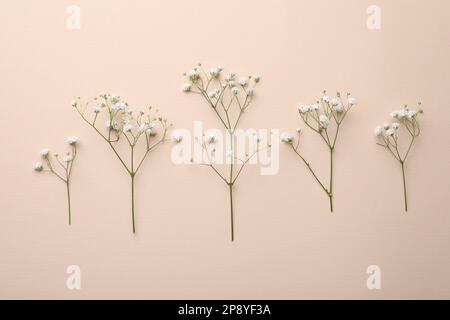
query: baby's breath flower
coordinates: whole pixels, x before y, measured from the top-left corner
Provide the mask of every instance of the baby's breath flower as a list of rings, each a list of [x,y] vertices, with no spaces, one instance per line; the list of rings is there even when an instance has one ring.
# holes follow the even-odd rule
[[[114,103],[112,107],[112,109],[117,111],[120,110],[125,110],[126,106],[127,105],[123,102],[119,101],[115,103]]]
[[[287,132],[283,132],[280,137],[282,142],[289,144],[292,144],[293,140],[293,139],[292,135]]]
[[[298,108],[299,113],[304,114],[310,112],[311,110],[310,106],[306,105],[300,105]]]
[[[313,103],[315,104],[311,104],[309,108],[311,109],[309,110],[315,111],[319,110],[319,104],[317,103]]]
[[[239,84],[242,86],[246,86],[248,83],[249,79],[244,77],[243,77],[239,79]]]
[[[322,114],[319,117],[319,121],[320,123],[323,128],[327,129],[330,123],[330,121],[328,117]]]
[[[390,128],[388,129],[387,129],[385,133],[387,137],[388,136],[394,136],[395,134],[395,130],[394,128]]]
[[[123,131],[124,133],[128,133],[132,131],[133,127],[133,125],[129,123],[126,123],[123,127]]]
[[[63,161],[67,163],[71,162],[73,160],[73,156],[71,154],[67,153],[63,158]]]
[[[67,143],[71,145],[75,145],[78,141],[78,137],[76,136],[71,136],[67,138]]]
[[[77,108],[77,101],[76,100],[72,100],[70,103],[71,106],[75,108],[76,106]]]
[[[347,98],[348,105],[349,104],[351,106],[356,105],[357,102],[355,98],[350,96]]]
[[[192,83],[196,83],[199,79],[200,77],[200,73],[198,69],[199,68],[195,68],[190,71],[188,77],[189,75],[189,78]]]
[[[191,84],[187,83],[184,83],[182,86],[182,91],[185,92],[190,92],[192,87]]]
[[[49,156],[49,151],[50,153],[49,149],[45,148],[40,151],[40,155],[45,158]]]
[[[231,90],[231,93],[235,96],[237,96],[239,93],[239,89],[237,87],[233,87]]]
[[[220,74],[221,70],[218,68],[211,68],[209,71],[210,76],[213,78],[218,78]]]
[[[246,90],[246,94],[249,96],[253,96],[255,91],[254,88],[249,88]]]
[[[37,162],[36,164],[35,162],[34,169],[35,171],[40,172],[42,171],[44,167],[42,162]]]
[[[93,112],[97,114],[101,112],[101,107],[97,106],[96,106],[94,107],[93,108]]]
[[[396,122],[395,121],[392,125],[392,128],[396,130],[400,128],[400,124]]]
[[[225,81],[230,82],[230,81],[234,81],[236,78],[236,74],[234,73],[230,73],[225,76]]]
[[[374,128],[374,135],[377,137],[381,136],[383,132],[383,128],[380,126],[378,126]]]

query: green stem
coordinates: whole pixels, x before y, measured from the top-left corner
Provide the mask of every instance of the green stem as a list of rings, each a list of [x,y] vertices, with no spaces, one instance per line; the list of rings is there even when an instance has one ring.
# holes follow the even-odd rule
[[[328,197],[329,195],[330,209],[332,213],[333,211],[333,152],[334,148],[332,146],[330,149],[330,178],[329,193]]]
[[[405,172],[404,163],[405,162],[401,161],[402,174],[403,182],[404,200],[405,212],[409,211],[408,210],[407,200],[406,181]]]
[[[135,234],[135,198],[135,186],[134,180],[135,182],[135,176],[133,175],[131,175],[131,180],[132,202],[132,222],[133,234]]]
[[[71,206],[70,193],[69,182],[66,182],[67,195],[68,205],[69,224],[70,226],[71,224]]]
[[[233,201],[233,184],[229,184],[229,188],[230,202],[231,222],[231,240],[233,243],[234,239],[234,218]]]

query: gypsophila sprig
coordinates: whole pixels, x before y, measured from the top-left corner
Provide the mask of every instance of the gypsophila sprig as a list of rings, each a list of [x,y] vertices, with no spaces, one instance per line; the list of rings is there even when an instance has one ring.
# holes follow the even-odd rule
[[[159,112],[151,107],[148,107],[146,111],[142,111],[136,114],[128,108],[128,104],[119,96],[103,92],[101,94],[83,105],[79,98],[71,103],[84,121],[92,127],[95,131],[109,146],[122,165],[125,170],[129,174],[131,181],[131,208],[132,228],[133,234],[136,233],[135,212],[135,179],[149,153],[166,140],[166,135],[169,128],[173,124],[168,124],[166,119],[159,116]],[[128,157],[120,154],[118,150],[119,145],[122,141],[125,145],[129,147],[129,153]],[[145,146],[143,151],[139,153],[137,149],[140,144]]]
[[[330,98],[324,91],[320,100],[315,103],[308,105],[302,105],[298,106],[298,112],[305,125],[311,130],[319,135],[321,139],[326,145],[329,151],[330,157],[330,162],[329,183],[327,184],[320,179],[309,163],[299,149],[301,137],[301,128],[296,129],[297,138],[288,133],[281,134],[281,140],[289,146],[302,161],[327,195],[329,199],[330,211],[333,212],[333,159],[337,141],[341,126],[349,111],[356,103],[356,99],[348,93],[344,99],[338,91],[336,97]]]
[[[260,81],[260,77],[254,76],[238,77],[234,72],[224,73],[224,69],[220,66],[211,68],[207,71],[204,70],[201,64],[199,64],[189,72],[184,74],[186,79],[182,87],[182,91],[200,95],[217,117],[221,124],[225,129],[230,143],[226,152],[227,169],[224,173],[215,165],[214,156],[216,152],[214,145],[217,139],[213,136],[203,136],[202,141],[197,141],[202,147],[208,158],[206,162],[201,164],[211,168],[227,186],[229,194],[230,208],[230,212],[231,240],[234,241],[234,205],[233,201],[234,185],[248,162],[261,150],[259,144],[259,139],[253,139],[258,142],[249,153],[243,159],[236,157],[236,147],[234,141],[234,134],[242,115],[248,108],[254,96],[256,84]]]
[[[71,207],[70,185],[73,165],[75,161],[77,154],[77,149],[78,137],[72,136],[67,138],[67,141],[70,146],[70,150],[63,154],[62,159],[57,152],[51,155],[49,149],[45,148],[40,151],[41,161],[35,163],[34,168],[35,171],[41,173],[45,172],[50,173],[54,175],[66,185],[67,200],[68,206],[68,222],[70,226],[72,222]]]
[[[421,103],[418,103],[418,110],[412,110],[406,106],[402,109],[391,112],[392,123],[375,127],[374,134],[377,140],[377,145],[378,145],[384,148],[400,163],[402,174],[404,201],[404,208],[406,213],[408,211],[407,190],[405,168],[405,164],[416,138],[420,135],[421,131],[419,123],[419,116],[424,113],[421,107]],[[402,147],[400,143],[399,134],[401,127],[409,136],[409,141],[402,155]]]

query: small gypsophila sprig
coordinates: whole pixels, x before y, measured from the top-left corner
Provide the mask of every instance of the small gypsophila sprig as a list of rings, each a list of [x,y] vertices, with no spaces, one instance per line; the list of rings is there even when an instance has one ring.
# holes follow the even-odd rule
[[[424,113],[421,108],[421,104],[419,101],[417,110],[413,110],[406,106],[402,109],[391,112],[392,123],[390,123],[375,127],[374,134],[376,136],[378,145],[386,149],[400,164],[402,172],[402,176],[404,200],[404,208],[406,213],[408,211],[407,190],[405,168],[405,163],[409,155],[416,138],[420,135],[421,131],[419,123],[419,116]],[[402,149],[399,137],[399,132],[403,127],[405,132],[408,134],[410,138],[405,150],[402,155]]]
[[[201,164],[211,168],[227,186],[229,191],[230,209],[231,240],[234,241],[234,207],[233,198],[234,186],[242,171],[251,158],[255,156],[260,150],[258,138],[258,146],[250,153],[245,155],[245,159],[240,159],[236,157],[236,147],[234,141],[234,134],[236,129],[243,114],[248,108],[253,99],[255,92],[255,87],[260,81],[260,76],[250,76],[238,77],[235,72],[224,73],[223,67],[219,66],[211,68],[207,71],[204,70],[201,64],[199,64],[189,72],[184,74],[185,78],[185,82],[182,86],[182,91],[200,95],[214,113],[230,138],[230,144],[226,152],[227,162],[227,172],[221,172],[214,163],[213,159],[216,151],[214,147],[210,147],[216,143],[216,137],[204,136],[201,141],[197,141],[202,147],[208,156],[208,160]]]
[[[158,111],[149,106],[146,111],[135,113],[129,109],[128,103],[119,96],[103,92],[90,101],[84,104],[78,99],[71,102],[71,106],[76,109],[81,117],[109,146],[122,165],[125,170],[129,175],[131,180],[131,207],[132,227],[133,235],[136,231],[135,214],[135,179],[145,160],[152,150],[163,143],[166,139],[167,131],[172,125],[160,116]],[[120,154],[118,148],[122,140],[125,145],[129,147],[129,153],[128,157]],[[137,149],[139,145],[144,145],[143,150],[139,154]]]
[[[319,135],[321,139],[328,147],[330,154],[330,166],[329,181],[328,185],[320,179],[309,163],[299,149],[301,137],[301,128],[296,129],[296,138],[288,132],[282,133],[280,140],[290,146],[295,153],[302,161],[327,195],[329,199],[330,211],[333,212],[333,162],[334,152],[342,124],[348,113],[356,103],[356,99],[348,93],[344,99],[338,91],[335,97],[331,98],[324,91],[320,100],[315,103],[308,105],[301,104],[298,108],[299,114],[305,125],[311,130]]]
[[[67,198],[68,208],[68,222],[70,226],[72,222],[71,208],[70,185],[71,178],[73,165],[75,161],[77,154],[77,150],[78,136],[71,136],[67,138],[67,142],[71,149],[63,154],[62,159],[57,152],[51,155],[49,149],[45,148],[40,151],[41,161],[37,162],[34,166],[34,170],[41,173],[43,172],[50,173],[54,175],[60,180],[65,183],[66,187]]]

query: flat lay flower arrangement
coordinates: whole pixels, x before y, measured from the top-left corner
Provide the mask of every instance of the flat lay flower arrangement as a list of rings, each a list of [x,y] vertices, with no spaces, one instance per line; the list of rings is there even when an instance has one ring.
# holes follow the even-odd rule
[[[120,96],[112,95],[108,93],[102,93],[91,101],[83,104],[79,98],[71,102],[71,106],[76,110],[84,121],[105,141],[121,164],[126,173],[130,176],[131,192],[131,210],[132,230],[133,234],[136,233],[135,204],[135,180],[149,154],[166,140],[167,131],[172,124],[168,124],[167,120],[158,115],[158,111],[149,106],[147,110],[136,113],[130,110],[128,103],[123,100]],[[128,156],[119,153],[118,146],[121,141],[128,147]],[[138,147],[141,145],[144,151],[139,153]]]
[[[41,160],[35,164],[34,169],[36,172],[45,173],[51,173],[57,178],[65,184],[66,188],[67,197],[68,213],[68,224],[71,225],[72,221],[71,207],[70,184],[73,166],[77,155],[77,147],[78,137],[72,136],[67,138],[67,142],[70,147],[70,151],[65,152],[62,157],[57,153],[51,154],[49,149],[45,148],[40,151]]]
[[[321,141],[326,145],[329,152],[329,159],[330,166],[328,183],[321,179],[300,150],[301,134],[301,129],[298,127],[296,137],[287,132],[282,133],[281,137],[281,141],[289,145],[296,154],[306,166],[314,178],[318,183],[329,199],[330,211],[333,212],[333,170],[334,154],[341,127],[348,113],[356,103],[356,99],[348,93],[344,99],[338,91],[335,97],[331,98],[324,92],[320,100],[315,103],[308,105],[300,105],[298,108],[299,115],[305,125],[319,136]]]
[[[377,139],[377,145],[381,146],[393,156],[399,163],[401,168],[403,185],[404,207],[405,212],[408,212],[407,189],[405,167],[406,162],[416,138],[420,135],[421,131],[419,122],[419,118],[423,111],[421,108],[421,103],[418,104],[418,110],[413,110],[406,106],[402,109],[391,112],[392,123],[388,123],[374,128],[374,133]],[[400,133],[401,129],[408,137],[406,144],[402,148],[401,144]]]
[[[255,87],[260,81],[260,77],[256,76],[251,76],[239,77],[233,72],[225,73],[221,66],[211,68],[207,71],[203,69],[202,65],[199,64],[189,72],[185,74],[185,82],[182,87],[183,92],[199,95],[206,103],[208,107],[215,115],[227,134],[229,141],[226,152],[226,158],[227,168],[225,172],[215,165],[215,161],[214,157],[216,152],[214,145],[217,139],[214,135],[207,135],[202,137],[202,141],[197,141],[202,147],[208,158],[202,165],[208,166],[227,186],[229,195],[230,209],[231,242],[235,240],[234,221],[234,204],[233,197],[235,184],[247,163],[261,150],[259,137],[254,136],[254,145],[252,151],[245,154],[244,158],[238,156],[236,151],[237,147],[234,138],[234,134],[239,124],[240,119],[249,107],[255,93]]]

